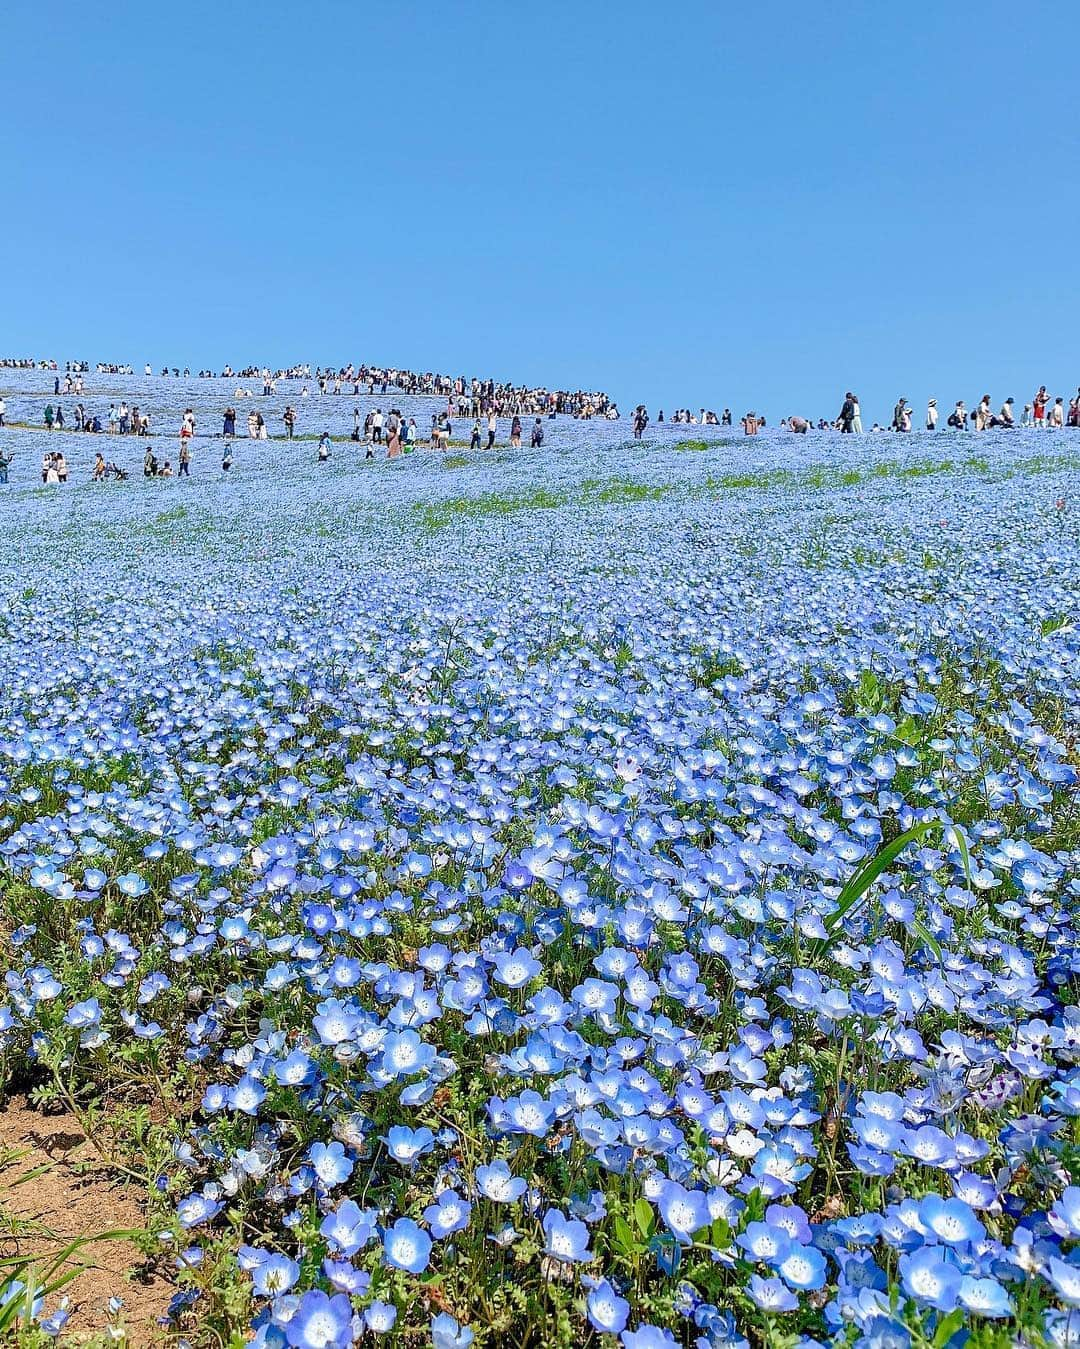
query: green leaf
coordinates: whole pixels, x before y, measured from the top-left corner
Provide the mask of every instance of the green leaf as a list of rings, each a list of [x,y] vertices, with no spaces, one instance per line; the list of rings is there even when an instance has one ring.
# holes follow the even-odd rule
[[[634,1233],[629,1224],[621,1215],[616,1215],[613,1224],[613,1244],[626,1255],[632,1254],[639,1248]]]
[[[634,1207],[634,1214],[639,1230],[646,1239],[652,1236],[655,1228],[655,1217],[652,1207],[645,1198],[639,1197],[636,1201]]]
[[[942,948],[921,919],[915,918],[911,924],[912,930],[918,937],[931,951],[939,962],[942,960]]]
[[[957,1308],[942,1319],[938,1324],[933,1341],[934,1349],[941,1349],[949,1340],[964,1324],[965,1312],[962,1308]]]
[[[930,833],[942,827],[938,820],[920,822],[903,833],[862,862],[842,889],[835,909],[824,922],[828,937],[815,941],[812,953],[819,956],[826,951],[846,918],[861,905],[875,881],[911,843],[922,840]]]

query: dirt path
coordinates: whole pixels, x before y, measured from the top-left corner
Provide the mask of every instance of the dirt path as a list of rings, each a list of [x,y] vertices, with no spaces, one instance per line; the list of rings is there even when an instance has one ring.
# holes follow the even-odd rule
[[[0,1254],[7,1256],[32,1252],[61,1251],[72,1239],[114,1229],[141,1229],[146,1225],[135,1187],[119,1184],[100,1166],[76,1119],[65,1113],[44,1114],[30,1108],[24,1098],[15,1097],[0,1109]],[[118,1320],[127,1330],[126,1345],[143,1347],[159,1343],[162,1335],[157,1321],[164,1313],[173,1289],[156,1271],[148,1271],[140,1251],[127,1240],[92,1243],[80,1249],[71,1262],[88,1267],[64,1289],[71,1314],[60,1343],[76,1345],[110,1323],[109,1300],[115,1297],[124,1301]],[[43,1172],[20,1184],[19,1179],[41,1166]],[[46,1303],[46,1313],[56,1309],[56,1295]]]

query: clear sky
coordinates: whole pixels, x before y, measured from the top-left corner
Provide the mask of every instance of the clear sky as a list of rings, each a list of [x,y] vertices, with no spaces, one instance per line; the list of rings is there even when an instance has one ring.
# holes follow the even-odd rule
[[[865,422],[887,417],[899,393],[921,409],[927,399],[1028,398],[1040,382],[1067,396],[1080,381],[1077,353],[1077,69],[1080,9],[1073,1],[938,0],[722,3],[718,0],[482,0],[222,3],[191,0],[86,3],[7,0],[0,19],[5,64],[0,99],[0,353],[180,365],[359,361],[612,391],[623,405],[682,406],[834,415],[846,386],[861,395]]]

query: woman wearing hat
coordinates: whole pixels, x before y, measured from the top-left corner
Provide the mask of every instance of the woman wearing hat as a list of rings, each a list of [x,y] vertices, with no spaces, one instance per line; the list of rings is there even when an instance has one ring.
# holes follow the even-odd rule
[[[926,430],[931,431],[936,431],[938,422],[937,402],[936,398],[929,398],[926,417]]]

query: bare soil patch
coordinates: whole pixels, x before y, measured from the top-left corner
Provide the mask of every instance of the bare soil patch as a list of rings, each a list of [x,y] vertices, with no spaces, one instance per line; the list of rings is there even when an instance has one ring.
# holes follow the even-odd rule
[[[58,1253],[74,1239],[116,1229],[143,1229],[146,1224],[136,1187],[117,1180],[97,1158],[77,1120],[67,1112],[45,1114],[31,1108],[24,1098],[16,1097],[0,1108],[0,1162],[8,1161],[0,1171],[0,1252],[4,1257],[34,1253]],[[80,1248],[69,1263],[86,1268],[62,1291],[68,1297],[70,1316],[60,1343],[75,1345],[102,1331],[110,1323],[109,1300],[116,1297],[124,1302],[118,1319],[127,1331],[127,1345],[143,1347],[161,1343],[163,1336],[159,1323],[173,1291],[168,1282],[129,1240],[96,1241]],[[43,1170],[22,1184],[16,1182],[39,1167]],[[46,1312],[54,1310],[60,1294],[46,1303]]]

